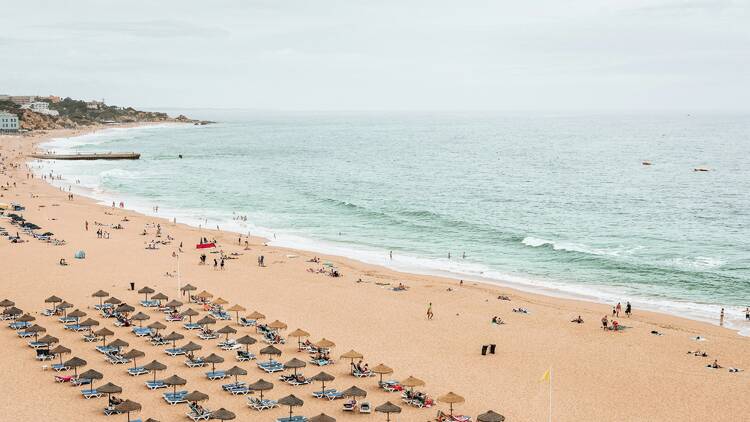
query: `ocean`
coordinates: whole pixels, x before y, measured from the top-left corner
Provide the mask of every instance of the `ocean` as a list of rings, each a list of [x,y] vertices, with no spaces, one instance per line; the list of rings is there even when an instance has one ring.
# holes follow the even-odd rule
[[[635,309],[650,309],[717,323],[720,307],[726,307],[728,325],[748,336],[750,323],[744,321],[744,310],[750,302],[750,116],[719,114],[539,114],[297,113],[190,111],[190,115],[219,121],[208,126],[168,125],[129,129],[116,128],[93,134],[48,142],[44,147],[60,152],[139,151],[140,161],[34,162],[36,172],[60,174],[64,178],[56,184],[107,203],[125,201],[125,207],[195,225],[263,236],[272,244],[344,256],[405,271],[496,283],[538,292],[610,303],[631,301]],[[711,171],[693,171],[702,165]]]

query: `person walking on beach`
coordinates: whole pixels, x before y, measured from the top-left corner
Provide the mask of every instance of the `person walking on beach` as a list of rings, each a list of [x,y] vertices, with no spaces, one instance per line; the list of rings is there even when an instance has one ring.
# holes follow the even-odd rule
[[[616,312],[616,316],[619,318],[621,310],[622,310],[621,304],[622,303],[618,302],[615,308]]]
[[[430,302],[428,306],[427,313],[427,318],[428,320],[432,320],[434,315],[432,309],[432,303]]]
[[[720,317],[720,326],[723,326],[724,324],[725,312],[724,308],[721,308]]]
[[[750,307],[747,307],[745,311],[746,319],[748,321],[750,321]]]
[[[390,260],[392,260],[393,256],[393,254],[392,249],[389,253]]]
[[[224,258],[222,258],[220,264],[220,269],[223,270],[224,270],[225,262]]]
[[[218,263],[217,259],[214,258],[214,267],[213,267],[215,271],[217,269]]]
[[[601,322],[602,322],[603,330],[605,330],[605,332],[608,328],[608,319],[606,314],[602,319]]]
[[[88,221],[85,221],[85,229],[87,232],[89,228],[89,224]]]
[[[625,312],[627,317],[630,318],[632,312],[632,308],[630,303],[629,300],[626,304],[626,307]]]

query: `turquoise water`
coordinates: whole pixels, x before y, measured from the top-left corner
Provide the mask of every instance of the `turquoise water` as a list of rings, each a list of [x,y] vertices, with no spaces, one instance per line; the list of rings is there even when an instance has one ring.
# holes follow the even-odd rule
[[[221,122],[212,126],[174,126],[127,130],[117,129],[49,144],[50,149],[82,151],[140,151],[143,158],[134,162],[49,162],[42,171],[57,171],[80,192],[108,201],[125,199],[127,206],[148,213],[158,204],[158,215],[189,223],[262,235],[281,245],[344,255],[405,270],[508,283],[522,287],[610,302],[631,300],[635,307],[657,309],[703,319],[718,319],[719,306],[726,306],[734,325],[747,329],[740,311],[750,304],[750,140],[750,115],[553,115],[225,114],[207,116]],[[693,172],[696,166],[710,167],[710,172]],[[248,216],[248,222],[235,220],[236,215]]]

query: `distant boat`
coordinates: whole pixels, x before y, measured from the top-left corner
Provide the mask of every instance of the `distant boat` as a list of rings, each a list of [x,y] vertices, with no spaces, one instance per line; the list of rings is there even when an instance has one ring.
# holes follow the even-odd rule
[[[647,166],[651,166],[653,162],[646,160],[642,162],[642,165]]]
[[[694,172],[706,172],[710,171],[709,167],[701,166],[693,169]]]

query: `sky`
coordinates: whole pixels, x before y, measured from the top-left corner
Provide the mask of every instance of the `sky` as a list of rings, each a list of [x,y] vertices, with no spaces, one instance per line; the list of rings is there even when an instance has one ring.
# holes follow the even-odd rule
[[[147,107],[230,108],[261,110],[389,110],[398,111],[553,110],[564,111],[641,110],[750,111],[750,0],[580,0],[474,1],[358,0],[128,1],[124,2],[23,0],[3,3],[0,30],[0,94],[53,94],[85,99],[104,99],[110,104]]]

